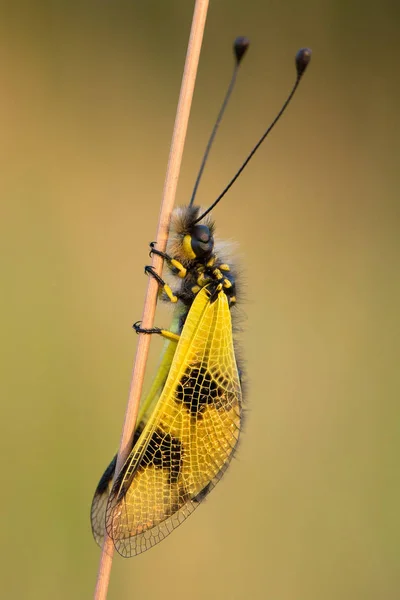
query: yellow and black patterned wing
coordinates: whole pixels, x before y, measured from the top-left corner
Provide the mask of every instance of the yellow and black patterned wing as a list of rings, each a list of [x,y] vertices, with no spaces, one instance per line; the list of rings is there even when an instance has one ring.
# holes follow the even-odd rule
[[[164,388],[154,413],[144,429],[119,475],[111,491],[106,512],[106,528],[118,552],[125,557],[136,555],[150,548],[163,539],[189,515],[219,480],[230,461],[239,437],[241,420],[241,386],[233,347],[231,317],[227,297],[222,290],[213,294],[205,287],[196,296],[185,323]]]
[[[173,358],[177,345],[174,341],[166,340],[157,371],[150,390],[142,404],[139,413],[133,439],[133,446],[136,444],[160,396],[166,381]],[[104,537],[106,508],[116,468],[117,455],[115,455],[103,474],[96,488],[91,505],[91,524],[93,536],[97,544],[102,545]],[[178,310],[171,327],[172,330],[176,329],[177,322],[179,319],[179,312]]]

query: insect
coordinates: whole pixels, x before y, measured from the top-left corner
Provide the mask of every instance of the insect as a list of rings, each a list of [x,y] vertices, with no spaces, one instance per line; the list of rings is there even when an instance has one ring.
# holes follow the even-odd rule
[[[237,446],[242,422],[242,370],[235,351],[232,320],[236,303],[237,275],[233,262],[224,255],[224,245],[214,238],[215,225],[209,213],[227,192],[283,113],[294,94],[311,56],[310,49],[301,49],[296,56],[297,79],[293,88],[279,113],[229,184],[213,203],[203,212],[193,204],[197,188],[213,140],[235,81],[238,67],[248,45],[246,38],[237,38],[234,45],[236,61],[234,73],[208,144],[189,206],[174,210],[166,253],[162,253],[151,243],[151,251],[164,257],[165,271],[173,276],[171,285],[147,266],[145,272],[159,282],[161,296],[176,305],[170,329],[142,329],[139,322],[134,325],[136,332],[163,336],[165,342],[158,370],[150,390],[141,407],[130,454],[114,481],[116,457],[112,460],[96,488],[91,509],[92,530],[96,541],[101,544],[106,529],[117,550],[124,558],[136,555],[150,548],[162,540],[187,518],[203,500],[220,479],[228,466]]]

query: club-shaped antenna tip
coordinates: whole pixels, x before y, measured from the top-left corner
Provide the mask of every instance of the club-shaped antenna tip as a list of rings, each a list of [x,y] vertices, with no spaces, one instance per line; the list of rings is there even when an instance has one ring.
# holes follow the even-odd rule
[[[244,36],[240,36],[235,39],[233,47],[237,63],[238,64],[240,63],[248,48],[250,44],[250,43],[249,39]]]
[[[310,48],[301,48],[297,53],[295,59],[297,73],[299,78],[303,75],[310,61],[312,52]]]

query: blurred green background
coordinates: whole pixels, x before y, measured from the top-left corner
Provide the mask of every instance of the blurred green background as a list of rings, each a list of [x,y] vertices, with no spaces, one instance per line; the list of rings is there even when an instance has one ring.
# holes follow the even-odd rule
[[[281,105],[294,79],[293,56],[305,44],[313,49],[313,59],[290,110],[215,213],[219,236],[237,241],[245,294],[243,348],[249,376],[248,413],[240,450],[223,482],[195,514],[161,545],[132,560],[114,560],[109,598],[222,599],[324,600],[395,599],[400,594],[399,377],[399,115],[399,5],[396,1],[251,2],[219,0],[211,2],[177,202],[187,202],[207,139],[232,70],[231,44],[236,35],[247,35],[252,41],[232,103],[222,126],[198,198],[206,206],[216,197]],[[193,5],[183,0],[3,3],[0,10],[1,227],[2,403],[2,598],[91,598],[100,557],[89,528],[89,509],[94,486],[119,442],[136,342],[130,325],[141,316],[146,281],[142,266],[148,262],[148,244],[154,237]],[[150,374],[162,343],[153,340]],[[168,311],[161,307],[156,322],[168,324]]]

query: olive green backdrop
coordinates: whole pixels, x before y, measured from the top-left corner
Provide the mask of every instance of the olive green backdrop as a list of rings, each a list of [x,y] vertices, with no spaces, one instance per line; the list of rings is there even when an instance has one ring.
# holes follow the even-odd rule
[[[223,482],[192,517],[161,545],[132,560],[114,559],[109,599],[148,599],[395,600],[400,589],[399,388],[399,117],[399,8],[397,2],[286,1],[282,2],[215,0],[211,2],[177,202],[187,202],[205,144],[232,70],[231,43],[237,35],[248,35],[252,43],[200,189],[199,201],[207,206],[221,190],[280,107],[294,79],[293,57],[298,47],[311,46],[314,56],[293,105],[215,214],[219,236],[235,240],[243,275],[243,349],[249,380],[247,417],[240,450]],[[90,535],[89,510],[92,493],[119,440],[136,342],[130,325],[140,317],[146,284],[142,266],[148,262],[148,244],[154,237],[193,4],[183,0],[121,1],[98,0],[90,2],[5,2],[0,9],[1,229],[1,400],[2,404],[1,597],[47,599],[91,598],[100,554]],[[161,307],[156,322],[168,325],[169,312]],[[161,344],[153,339],[151,371]]]

